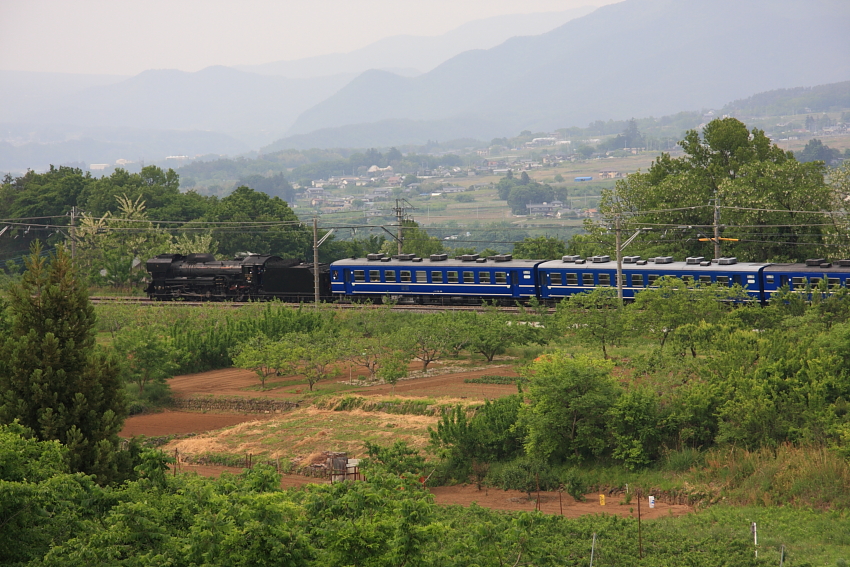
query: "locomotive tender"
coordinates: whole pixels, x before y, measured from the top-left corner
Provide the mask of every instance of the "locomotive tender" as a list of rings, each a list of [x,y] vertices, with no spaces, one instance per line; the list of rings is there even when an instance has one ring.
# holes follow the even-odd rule
[[[547,304],[599,287],[616,287],[617,263],[608,256],[583,257],[566,255],[559,260],[515,260],[508,254],[483,258],[473,254],[450,258],[445,254],[435,254],[423,259],[410,254],[396,255],[370,254],[365,258],[344,259],[320,267],[320,299],[370,300],[377,303],[388,297],[398,301],[426,304],[479,304],[486,300],[511,305],[537,299]],[[314,300],[313,265],[268,255],[251,255],[233,260],[217,261],[209,254],[163,254],[146,262],[152,279],[146,291],[151,299],[230,300],[240,301],[274,299],[300,302]],[[676,263],[670,256],[641,259],[638,255],[623,257],[622,276],[623,297],[629,300],[663,276],[679,278],[694,284],[741,285],[754,302],[765,303],[784,286],[797,293],[814,288],[825,279],[830,289],[850,286],[850,260],[839,260],[834,264],[823,259],[812,259],[802,263],[739,263],[734,257],[711,260],[696,256]]]

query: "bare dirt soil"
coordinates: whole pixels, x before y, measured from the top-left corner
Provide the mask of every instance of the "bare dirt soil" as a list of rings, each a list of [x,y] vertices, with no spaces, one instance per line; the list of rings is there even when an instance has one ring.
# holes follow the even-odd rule
[[[164,411],[160,413],[137,415],[127,418],[119,436],[126,438],[141,435],[151,437],[177,434],[198,433],[219,429],[248,421],[255,421],[266,418],[258,414],[218,413],[184,412],[178,411]]]

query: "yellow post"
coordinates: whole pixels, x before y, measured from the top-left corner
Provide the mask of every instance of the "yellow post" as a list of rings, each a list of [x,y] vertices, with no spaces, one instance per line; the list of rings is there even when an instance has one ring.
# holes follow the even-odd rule
[[[605,495],[603,494],[599,494],[599,502],[601,506],[605,506]]]

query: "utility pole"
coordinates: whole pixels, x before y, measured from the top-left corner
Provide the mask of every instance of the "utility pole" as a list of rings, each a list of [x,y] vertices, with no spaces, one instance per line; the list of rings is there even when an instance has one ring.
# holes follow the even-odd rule
[[[719,230],[720,212],[719,205],[717,197],[717,193],[715,191],[714,208],[714,258],[719,260],[720,256],[720,237]]]
[[[319,258],[318,253],[319,249],[318,234],[318,221],[316,216],[313,217],[313,253],[314,257],[313,260],[314,282],[314,303],[317,309],[318,308],[320,299],[319,280]]]
[[[76,210],[76,206],[72,206],[70,214],[70,227],[71,249],[71,257],[73,262],[75,258],[76,248],[76,235],[75,224]]]
[[[320,240],[318,237],[318,221],[317,216],[314,216],[313,221],[313,256],[314,294],[314,303],[316,308],[318,309],[320,300],[319,275],[319,247],[333,234],[336,229],[332,227]]]
[[[405,211],[401,199],[396,199],[396,206],[393,211],[396,213],[398,226],[397,229],[397,237],[398,253],[400,256],[403,252],[403,240],[402,227],[404,216]]]
[[[622,264],[621,226],[620,221],[620,214],[619,212],[615,214],[615,246],[616,250],[617,272],[616,276],[617,280],[617,284],[618,300],[622,305],[623,299]]]

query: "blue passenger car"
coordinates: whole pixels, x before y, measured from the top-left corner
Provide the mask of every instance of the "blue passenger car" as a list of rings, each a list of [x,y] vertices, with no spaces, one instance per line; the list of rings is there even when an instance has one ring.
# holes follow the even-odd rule
[[[653,286],[655,280],[664,276],[670,276],[705,285],[720,284],[731,286],[737,283],[745,288],[754,301],[763,302],[761,273],[768,264],[760,263],[738,263],[735,258],[722,258],[717,261],[707,260],[701,257],[688,258],[685,262],[674,262],[671,257],[661,257],[642,259],[638,256],[623,257],[622,272],[623,299],[632,299],[642,290]],[[578,256],[564,256],[562,260],[550,261],[540,264],[538,270],[540,298],[544,300],[555,300],[591,290],[598,286],[616,287],[617,263],[608,256],[597,256],[585,259]]]
[[[850,260],[839,260],[833,263],[823,259],[810,259],[803,263],[770,264],[764,271],[764,288],[765,300],[769,300],[781,287],[788,286],[789,290],[795,292],[803,292],[807,289],[817,288],[824,278],[830,290],[850,286]]]
[[[509,254],[483,258],[476,254],[466,255],[450,260],[446,254],[435,254],[427,258],[420,258],[409,255],[388,256],[380,254],[371,254],[363,259],[346,259],[334,262],[331,266],[331,281],[332,293],[337,297],[359,298],[380,301],[385,297],[419,303],[445,304],[454,303],[466,303],[479,304],[485,300],[495,300],[505,303],[524,301],[537,296],[538,290],[536,268],[542,261],[538,260],[513,260]]]

